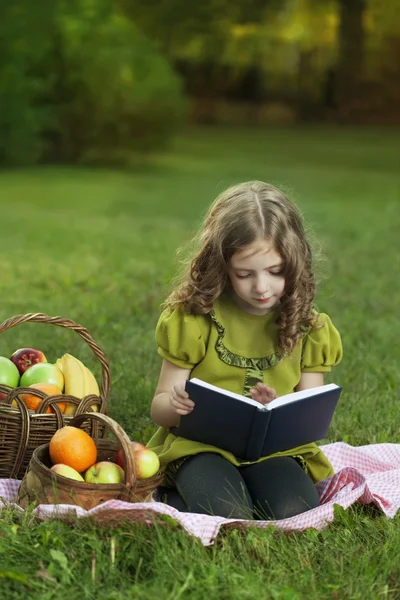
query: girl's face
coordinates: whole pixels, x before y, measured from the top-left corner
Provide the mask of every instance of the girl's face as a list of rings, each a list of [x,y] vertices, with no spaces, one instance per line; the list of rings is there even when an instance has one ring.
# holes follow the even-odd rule
[[[233,290],[233,298],[240,308],[251,314],[263,316],[276,307],[284,293],[285,281],[282,273],[283,263],[282,259],[267,240],[258,240],[241,249],[232,256],[228,264],[228,274]]]

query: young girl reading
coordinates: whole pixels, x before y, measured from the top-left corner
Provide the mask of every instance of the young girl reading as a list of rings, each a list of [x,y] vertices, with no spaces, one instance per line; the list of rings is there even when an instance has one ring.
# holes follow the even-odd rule
[[[185,391],[185,380],[195,377],[266,404],[279,395],[323,385],[324,374],[342,359],[342,346],[339,334],[327,314],[318,313],[313,306],[315,287],[311,250],[305,234],[301,215],[294,204],[279,190],[266,183],[255,181],[236,185],[223,192],[213,203],[195,240],[194,254],[181,282],[168,298],[156,328],[157,351],[163,359],[160,376],[151,407],[151,416],[160,427],[147,445],[158,454],[166,478],[158,498],[180,510],[236,518],[283,519],[300,513],[319,505],[315,483],[333,474],[332,466],[319,447],[312,443],[246,463],[225,450],[175,436],[168,429],[178,424],[180,417],[193,410],[194,404]]]

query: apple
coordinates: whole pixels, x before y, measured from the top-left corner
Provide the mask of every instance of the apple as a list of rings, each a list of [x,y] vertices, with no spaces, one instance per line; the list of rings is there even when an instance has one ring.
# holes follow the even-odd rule
[[[21,376],[29,367],[35,364],[42,362],[47,363],[47,360],[44,354],[39,350],[32,348],[20,348],[13,353],[10,357],[10,359],[16,366]]]
[[[21,377],[20,382],[20,387],[28,387],[33,384],[42,383],[48,383],[56,385],[60,390],[62,392],[64,388],[64,377],[60,369],[54,364],[45,362],[41,362],[33,365],[28,368]]]
[[[59,463],[54,465],[53,465],[50,470],[64,477],[65,477],[79,481],[84,482],[84,479],[80,473],[71,467],[67,465]]]
[[[123,469],[115,463],[110,461],[101,461],[96,463],[87,469],[84,474],[84,480],[88,483],[111,484],[123,483],[125,480],[125,474]]]
[[[115,462],[120,466],[120,467],[124,469],[124,457],[122,448],[117,451]],[[134,452],[141,450],[142,451],[147,449],[145,445],[135,441],[131,441],[131,445]]]
[[[157,454],[150,449],[146,448],[145,450],[139,450],[135,451],[136,465],[137,472],[137,476],[139,480],[149,478],[155,475],[158,471],[160,467],[160,462]]]
[[[12,388],[17,387],[20,381],[20,375],[18,369],[14,363],[9,359],[0,355],[0,384],[6,385]]]
[[[131,445],[134,452],[134,457],[136,462],[137,478],[140,480],[149,478],[155,475],[158,471],[160,467],[160,462],[157,454],[139,442],[132,441]],[[117,452],[116,459],[116,463],[124,469],[124,458],[122,448]]]

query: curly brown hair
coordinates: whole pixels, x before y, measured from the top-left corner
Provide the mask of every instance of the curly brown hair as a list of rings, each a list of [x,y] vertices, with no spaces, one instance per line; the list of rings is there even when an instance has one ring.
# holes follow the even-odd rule
[[[184,312],[194,314],[206,314],[211,310],[215,301],[229,286],[227,266],[233,254],[260,238],[269,240],[283,261],[283,273],[285,280],[285,290],[280,302],[281,310],[277,319],[278,329],[278,348],[281,353],[289,355],[301,338],[305,328],[316,326],[316,315],[312,305],[315,293],[315,279],[313,271],[311,248],[306,236],[302,216],[296,206],[276,187],[260,181],[251,181],[232,186],[219,195],[209,208],[201,228],[191,242],[192,254],[187,260],[185,269],[177,286],[168,297],[164,306],[172,309],[179,306]]]

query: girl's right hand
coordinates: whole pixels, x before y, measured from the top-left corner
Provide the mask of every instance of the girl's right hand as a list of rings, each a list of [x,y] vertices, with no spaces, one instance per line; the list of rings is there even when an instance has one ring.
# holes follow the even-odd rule
[[[186,415],[190,413],[193,409],[195,405],[193,401],[190,399],[188,394],[185,390],[184,383],[180,383],[173,386],[171,390],[169,395],[169,399],[171,406],[178,415]]]
[[[251,389],[252,398],[263,405],[267,404],[278,397],[277,396],[275,389],[269,386],[266,386],[263,382],[258,382],[255,388]]]

